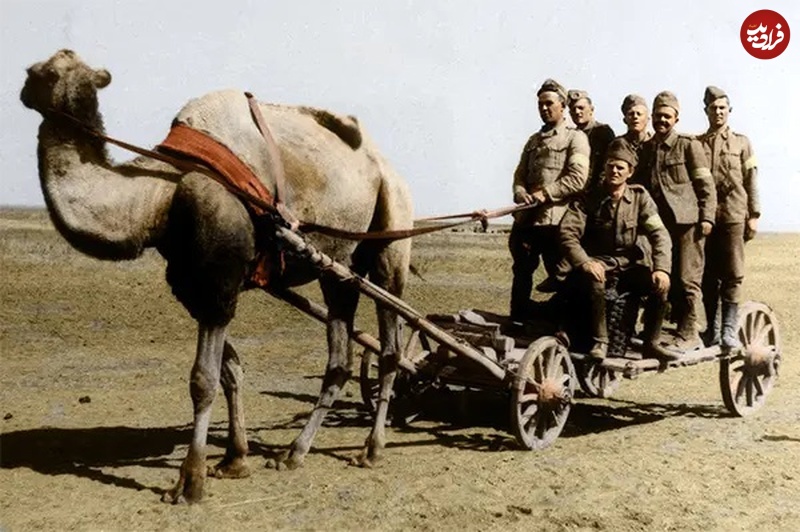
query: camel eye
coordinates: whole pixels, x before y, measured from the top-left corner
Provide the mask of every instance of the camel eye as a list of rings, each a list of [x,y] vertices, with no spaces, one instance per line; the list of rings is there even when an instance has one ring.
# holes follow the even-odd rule
[[[55,69],[50,66],[45,66],[42,70],[42,74],[45,79],[51,82],[53,82],[58,78],[58,74]]]

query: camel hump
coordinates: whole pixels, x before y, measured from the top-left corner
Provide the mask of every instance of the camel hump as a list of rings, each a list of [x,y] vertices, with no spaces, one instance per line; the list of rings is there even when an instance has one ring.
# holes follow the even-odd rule
[[[353,150],[357,150],[362,145],[362,136],[359,124],[357,118],[351,115],[347,116],[337,115],[326,110],[307,107],[302,107],[301,111],[306,114],[312,116],[317,123],[335,134]]]

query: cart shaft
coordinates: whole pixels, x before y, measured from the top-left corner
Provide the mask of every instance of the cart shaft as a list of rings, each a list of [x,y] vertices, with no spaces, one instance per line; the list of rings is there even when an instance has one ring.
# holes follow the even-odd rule
[[[323,274],[330,274],[342,281],[353,283],[360,292],[379,304],[391,309],[405,319],[409,326],[424,332],[432,339],[457,354],[468,358],[480,365],[499,380],[505,380],[506,372],[499,365],[485,357],[481,352],[466,342],[452,336],[435,325],[401,299],[355,273],[351,270],[315,248],[309,244],[299,235],[284,227],[278,227],[276,233],[279,238],[321,270]]]

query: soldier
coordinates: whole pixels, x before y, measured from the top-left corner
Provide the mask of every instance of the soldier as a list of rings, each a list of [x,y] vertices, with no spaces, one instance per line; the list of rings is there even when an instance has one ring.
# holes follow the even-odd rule
[[[703,347],[698,333],[702,311],[701,282],[704,265],[704,239],[711,231],[715,219],[716,203],[716,192],[704,150],[700,142],[687,135],[679,134],[673,128],[678,121],[679,103],[674,94],[665,91],[658,94],[654,100],[652,121],[655,132],[654,136],[643,144],[639,166],[636,172],[635,181],[644,185],[650,193],[659,209],[659,213],[669,232],[673,243],[672,292],[670,296],[673,318],[677,325],[674,348],[682,352]]]
[[[616,139],[609,147],[602,186],[588,193],[586,197],[574,200],[560,223],[560,241],[562,250],[573,269],[572,277],[578,284],[587,287],[591,297],[593,345],[589,353],[592,358],[601,359],[606,356],[608,343],[605,290],[607,281],[616,275],[618,290],[648,297],[645,314],[644,355],[669,359],[675,358],[675,353],[662,348],[659,344],[666,300],[670,284],[671,256],[671,241],[654,202],[643,186],[626,184],[637,163],[637,154],[627,143]],[[636,239],[643,236],[650,242],[652,270],[642,262],[643,256]]]
[[[705,91],[703,100],[709,125],[708,131],[699,137],[711,166],[711,172],[716,184],[717,204],[715,227],[706,240],[705,252],[707,257],[702,284],[704,302],[708,324],[704,337],[707,345],[720,344],[727,350],[738,347],[739,343],[736,335],[737,313],[744,273],[744,243],[755,236],[760,212],[757,188],[757,163],[748,138],[731,130],[727,122],[732,109],[727,95],[723,90],[710,85]],[[721,339],[718,312],[720,298],[722,302],[721,315]]]
[[[524,319],[529,308],[533,274],[542,258],[549,276],[553,277],[558,259],[558,224],[566,209],[566,202],[585,187],[588,175],[590,147],[587,138],[582,132],[567,127],[564,118],[566,95],[565,88],[548,78],[537,92],[539,113],[544,124],[540,130],[532,135],[526,143],[514,174],[513,185],[514,202],[518,204],[539,204],[533,208],[516,214],[509,239],[509,247],[513,260],[513,277],[510,310],[511,318],[517,321]]]
[[[568,102],[570,115],[576,127],[588,137],[591,152],[590,157],[589,178],[586,186],[587,190],[594,188],[601,184],[601,175],[609,144],[615,137],[614,131],[609,125],[597,122],[594,118],[594,106],[587,92],[580,90],[569,90],[568,95]]]
[[[643,144],[652,136],[647,127],[650,116],[646,102],[643,97],[636,94],[629,94],[624,99],[621,106],[621,110],[623,115],[623,121],[627,127],[626,133],[617,138],[628,144],[639,156]]]

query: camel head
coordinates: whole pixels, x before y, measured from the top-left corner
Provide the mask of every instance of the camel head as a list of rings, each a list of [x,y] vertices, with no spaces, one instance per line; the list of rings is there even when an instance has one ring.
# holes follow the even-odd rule
[[[94,69],[85,64],[75,52],[63,48],[46,61],[34,64],[27,69],[27,79],[19,97],[25,106],[35,110],[44,116],[51,110],[64,112],[90,124],[96,124],[100,122],[98,110],[97,90],[107,86],[111,80],[111,74],[105,69]]]

